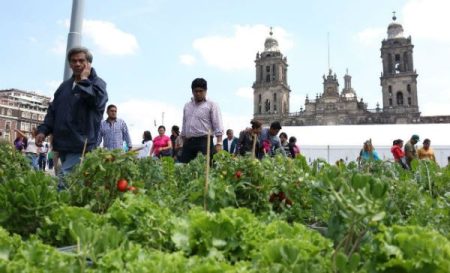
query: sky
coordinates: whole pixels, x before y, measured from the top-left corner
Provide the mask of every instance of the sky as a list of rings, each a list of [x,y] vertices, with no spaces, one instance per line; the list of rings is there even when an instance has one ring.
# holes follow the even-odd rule
[[[183,106],[191,97],[190,83],[194,78],[203,77],[208,81],[208,97],[220,105],[225,127],[239,131],[248,125],[253,115],[253,92],[251,87],[255,79],[255,56],[258,51],[262,51],[271,26],[282,53],[288,60],[288,83],[291,89],[290,111],[299,111],[308,93],[311,98],[322,91],[322,75],[328,72],[327,36],[329,35],[330,55],[330,66],[337,75],[342,88],[346,68],[352,77],[352,86],[359,97],[363,97],[369,108],[375,108],[377,103],[382,101],[379,76],[382,70],[380,48],[382,39],[387,37],[387,27],[392,21],[392,11],[396,11],[397,21],[403,25],[406,37],[411,35],[414,46],[414,64],[418,74],[418,89],[419,109],[423,115],[450,115],[450,89],[449,81],[450,69],[450,18],[447,14],[450,9],[450,0],[344,0],[340,1],[324,0],[309,1],[299,0],[270,1],[262,0],[194,0],[190,1],[172,0],[85,0],[82,44],[90,49],[94,56],[93,66],[108,85],[109,102],[118,106],[118,116],[127,122],[134,142],[140,141],[144,129],[156,134],[156,126],[163,123],[168,127],[181,124]],[[4,38],[0,44],[0,89],[17,88],[52,96],[63,77],[65,54],[72,4],[71,0],[29,0],[13,1],[1,0],[0,32]]]

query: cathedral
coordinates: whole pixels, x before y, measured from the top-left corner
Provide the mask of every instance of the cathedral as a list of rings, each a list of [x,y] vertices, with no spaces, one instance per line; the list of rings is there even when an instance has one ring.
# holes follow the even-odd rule
[[[387,30],[388,38],[383,40],[381,48],[382,70],[380,80],[382,95],[382,107],[378,103],[375,109],[368,109],[362,98],[359,99],[351,83],[352,78],[347,72],[344,78],[344,87],[340,90],[337,75],[330,69],[327,75],[323,75],[323,92],[314,98],[306,96],[304,107],[297,112],[289,112],[290,90],[287,79],[288,66],[287,59],[280,51],[278,47],[278,43],[270,30],[270,36],[265,40],[264,51],[256,54],[256,80],[253,84],[254,96],[254,118],[259,120],[268,125],[273,121],[278,121],[287,126],[341,125],[370,124],[396,124],[419,123],[450,123],[450,116],[420,116],[417,94],[417,75],[413,61],[413,45],[410,37],[404,37],[402,25],[396,22],[395,15]]]

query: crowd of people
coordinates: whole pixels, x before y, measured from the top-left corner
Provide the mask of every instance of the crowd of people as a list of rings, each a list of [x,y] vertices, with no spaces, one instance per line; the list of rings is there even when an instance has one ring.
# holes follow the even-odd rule
[[[177,162],[188,163],[200,153],[206,155],[209,143],[210,156],[222,150],[234,155],[249,155],[259,159],[279,153],[288,157],[296,157],[300,152],[295,136],[290,137],[284,132],[280,132],[282,128],[280,122],[275,121],[268,127],[263,127],[259,120],[251,120],[249,127],[241,131],[237,138],[231,129],[227,129],[223,140],[224,131],[220,109],[218,104],[207,98],[207,80],[198,77],[192,81],[191,88],[192,98],[184,105],[181,130],[179,126],[172,126],[170,137],[166,133],[166,128],[162,125],[158,127],[158,135],[153,138],[150,131],[143,132],[141,145],[132,145],[126,122],[117,117],[118,107],[112,104],[106,107],[108,98],[105,81],[100,78],[92,66],[93,57],[90,51],[82,46],[70,49],[66,57],[73,73],[71,78],[65,81],[59,86],[49,107],[43,123],[33,130],[32,137],[28,138],[17,129],[17,138],[14,142],[16,149],[23,152],[29,159],[33,168],[44,170],[47,161],[51,170],[53,164],[60,177],[60,190],[65,187],[64,178],[80,161],[84,154],[98,147],[106,149],[120,149],[136,151],[139,158],[150,157],[173,157]],[[422,149],[416,150],[415,146],[420,138],[414,134],[402,150],[403,140],[395,140],[392,150],[395,159],[405,168],[409,168],[413,158],[436,160],[428,138],[424,140]],[[358,161],[381,160],[369,139],[361,151]],[[102,120],[106,108],[107,118]],[[50,142],[44,142],[48,136]]]
[[[418,150],[416,145],[420,140],[420,136],[414,133],[404,146],[404,141],[401,139],[397,139],[393,141],[393,144],[390,150],[393,156],[395,161],[399,164],[405,169],[411,169],[411,163],[414,159],[425,160],[430,160],[436,162],[436,158],[433,150],[430,146],[431,144],[431,140],[427,138],[423,141],[421,149],[420,147]],[[372,143],[371,138],[365,142],[357,160],[359,164],[363,164],[365,161],[372,160],[381,160]]]

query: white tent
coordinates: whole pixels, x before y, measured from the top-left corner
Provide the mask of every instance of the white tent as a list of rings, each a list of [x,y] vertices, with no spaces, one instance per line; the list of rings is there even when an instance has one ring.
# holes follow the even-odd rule
[[[393,125],[351,125],[329,126],[307,126],[291,127],[285,126],[281,131],[287,133],[288,137],[293,136],[297,137],[297,142],[307,159],[312,160],[320,157],[325,159],[332,163],[341,158],[347,161],[355,160],[359,153],[364,141],[371,139],[373,144],[380,156],[385,159],[393,159],[390,150],[393,140],[398,139],[403,139],[406,143],[414,133],[420,136],[419,148],[422,144],[423,139],[428,138],[431,140],[431,145],[435,152],[438,163],[442,166],[447,165],[447,159],[450,155],[450,124],[421,124],[417,125],[409,124],[395,124]]]

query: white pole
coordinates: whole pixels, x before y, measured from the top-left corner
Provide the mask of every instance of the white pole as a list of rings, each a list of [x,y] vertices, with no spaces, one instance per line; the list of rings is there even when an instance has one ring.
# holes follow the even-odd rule
[[[81,45],[83,16],[84,4],[84,0],[73,0],[72,6],[72,10],[70,27],[70,31],[68,35],[67,44],[66,55],[68,51],[73,48]],[[65,56],[65,60],[64,79],[62,80],[66,80],[71,77],[72,73],[66,56]]]

